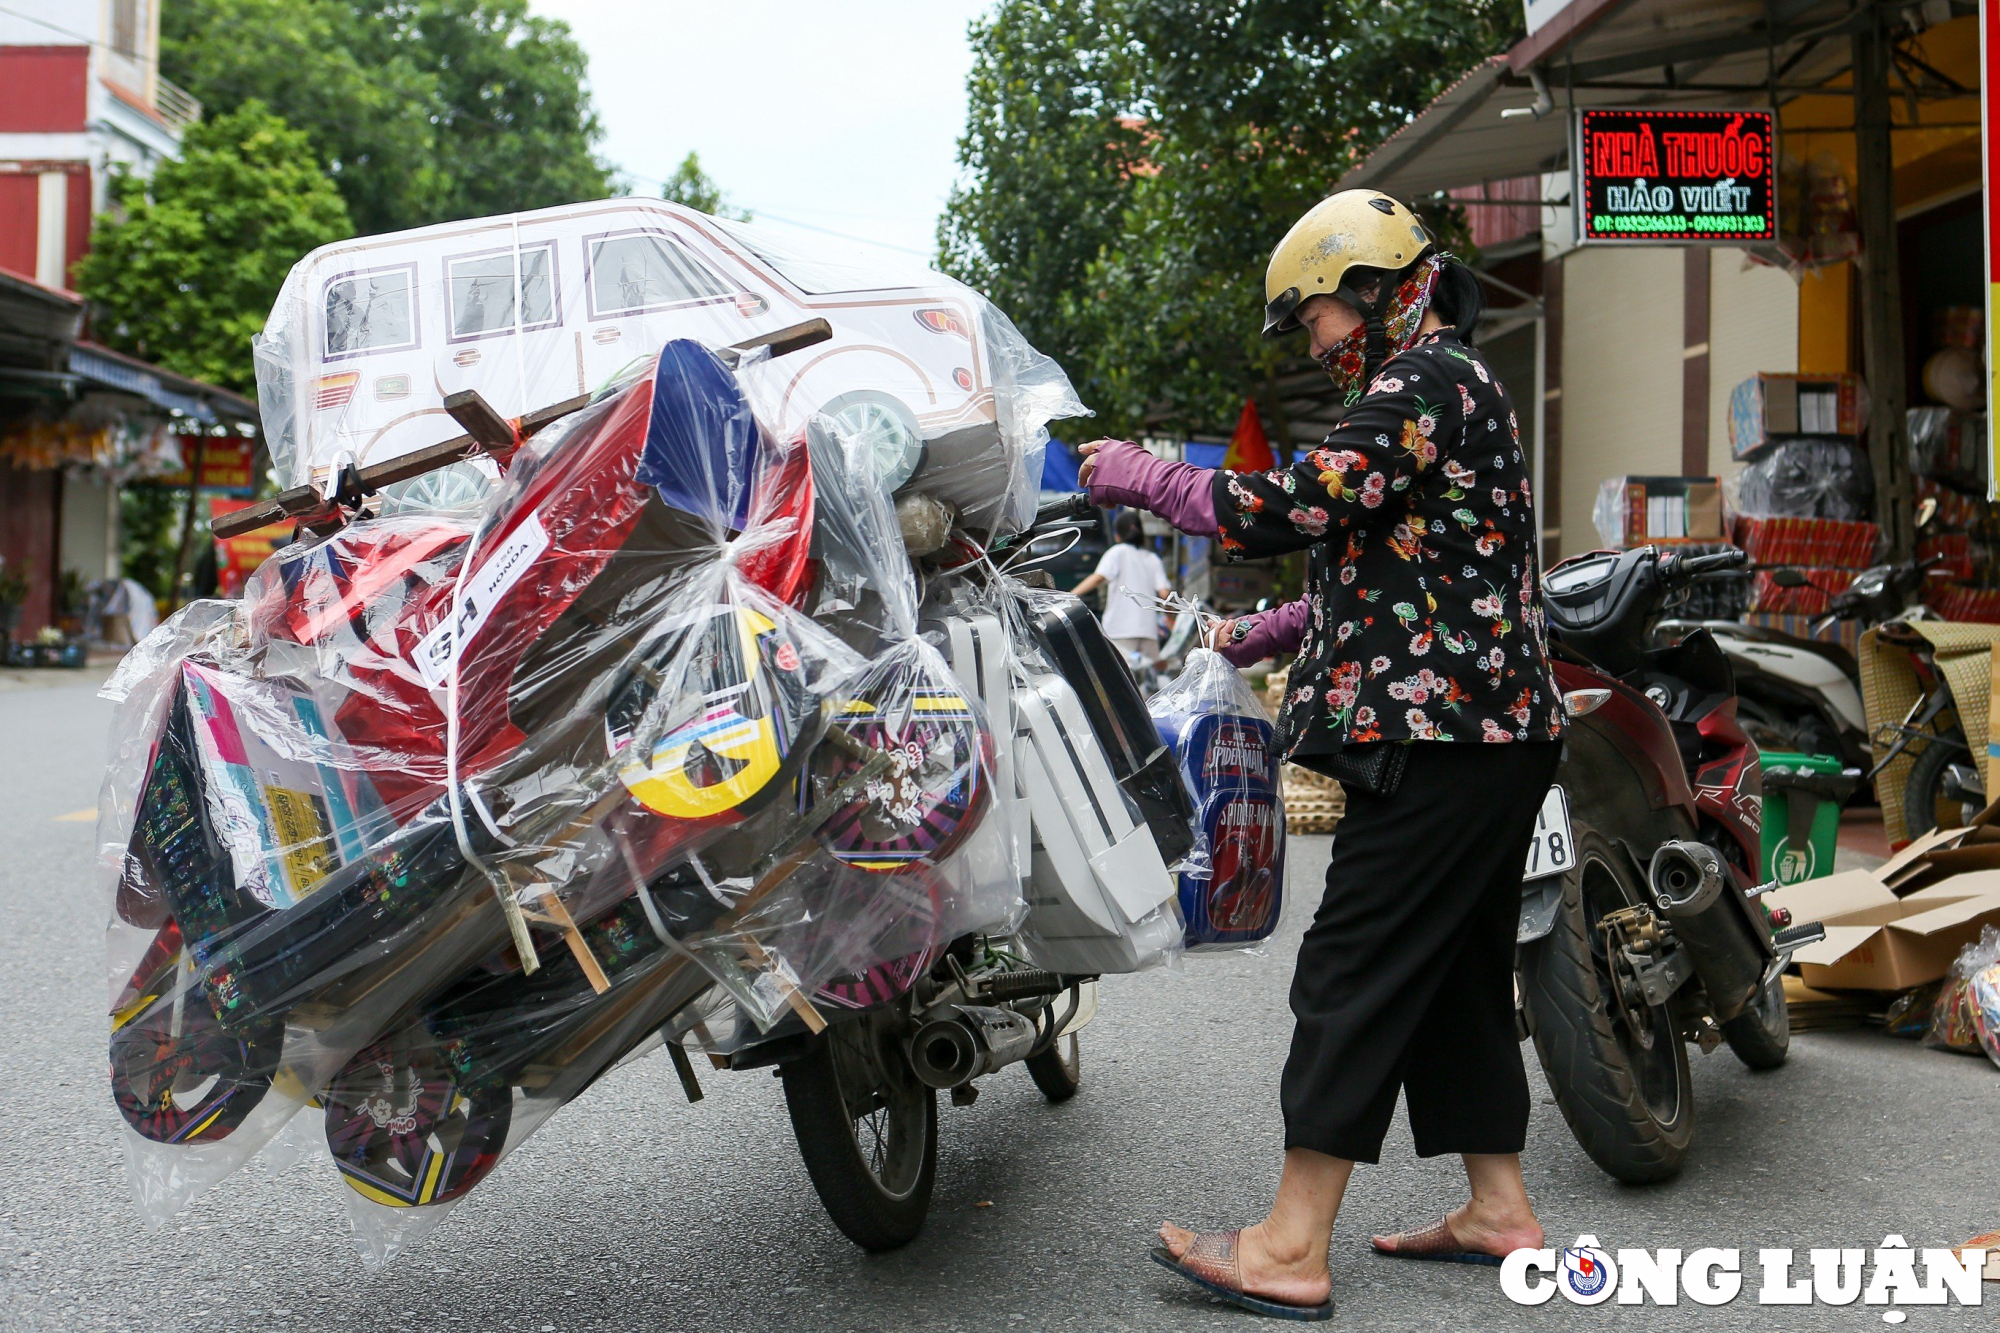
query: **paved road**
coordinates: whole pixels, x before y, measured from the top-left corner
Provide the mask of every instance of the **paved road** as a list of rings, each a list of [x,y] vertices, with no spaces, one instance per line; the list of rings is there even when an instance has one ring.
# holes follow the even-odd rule
[[[778,1083],[761,1073],[710,1076],[706,1102],[686,1105],[666,1060],[645,1060],[606,1079],[548,1125],[419,1248],[371,1276],[349,1248],[338,1185],[317,1162],[252,1166],[155,1233],[144,1231],[127,1201],[117,1118],[104,1093],[99,928],[104,915],[90,824],[59,819],[93,804],[108,709],[81,686],[0,692],[0,1180],[0,1329],[266,1330],[502,1330],[1249,1329],[1245,1316],[1206,1301],[1143,1259],[1157,1218],[1226,1225],[1252,1218],[1273,1184],[1280,1146],[1274,1087],[1287,1036],[1287,965],[1328,851],[1325,838],[1296,842],[1288,927],[1269,956],[1196,959],[1182,969],[1108,981],[1101,1016],[1085,1037],[1086,1090],[1068,1106],[1046,1107],[1021,1071],[1006,1071],[970,1109],[944,1108],[939,1188],[929,1231],[904,1253],[869,1258],[848,1245],[821,1214],[788,1136]],[[2000,1070],[1866,1033],[1800,1036],[1787,1068],[1753,1077],[1722,1052],[1697,1063],[1701,1127],[1691,1168],[1674,1184],[1643,1190],[1616,1186],[1582,1159],[1539,1083],[1529,1150],[1530,1183],[1552,1237],[1594,1232],[1608,1245],[1871,1246],[1893,1231],[1917,1245],[1947,1243],[2000,1224]],[[1364,1229],[1427,1221],[1458,1199],[1452,1163],[1415,1161],[1399,1125],[1383,1166],[1360,1172],[1333,1251],[1341,1323],[1365,1329],[1523,1328],[1588,1317],[1662,1328],[1879,1328],[1880,1309],[1680,1308],[1586,1312],[1561,1304],[1519,1310],[1500,1296],[1493,1270],[1398,1264],[1360,1251]],[[1911,1311],[1907,1329],[1993,1325],[1990,1310]]]

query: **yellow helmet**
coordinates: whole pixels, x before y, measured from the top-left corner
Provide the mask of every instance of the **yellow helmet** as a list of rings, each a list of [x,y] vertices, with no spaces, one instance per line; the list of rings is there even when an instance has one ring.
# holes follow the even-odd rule
[[[1353,189],[1334,193],[1304,214],[1274,248],[1267,268],[1264,336],[1273,336],[1299,327],[1295,312],[1306,299],[1321,294],[1338,296],[1368,318],[1372,303],[1345,281],[1351,269],[1364,268],[1394,273],[1410,266],[1434,247],[1433,239],[1413,213],[1390,196],[1373,190]]]

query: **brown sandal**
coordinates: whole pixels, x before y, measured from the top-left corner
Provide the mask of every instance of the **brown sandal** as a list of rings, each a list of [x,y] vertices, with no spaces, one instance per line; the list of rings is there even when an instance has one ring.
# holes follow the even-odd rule
[[[1243,1290],[1238,1254],[1240,1230],[1214,1233],[1197,1233],[1178,1259],[1163,1243],[1150,1250],[1152,1259],[1224,1300],[1263,1316],[1294,1321],[1323,1321],[1332,1318],[1335,1306],[1331,1298],[1316,1306],[1301,1306],[1248,1294]]]
[[[1503,1263],[1502,1257],[1466,1250],[1451,1232],[1447,1217],[1441,1217],[1439,1222],[1421,1231],[1408,1233],[1397,1233],[1389,1238],[1397,1243],[1393,1250],[1376,1243],[1372,1244],[1375,1253],[1395,1258],[1462,1263],[1497,1267]]]

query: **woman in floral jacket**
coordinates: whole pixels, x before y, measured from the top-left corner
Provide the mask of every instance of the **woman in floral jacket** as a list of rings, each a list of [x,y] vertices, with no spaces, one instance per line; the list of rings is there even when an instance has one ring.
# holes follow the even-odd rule
[[[1296,650],[1280,728],[1293,761],[1349,774],[1347,807],[1329,864],[1326,895],[1300,948],[1291,999],[1297,1025],[1281,1088],[1288,1151],[1276,1202],[1265,1220],[1239,1231],[1199,1234],[1166,1224],[1155,1258],[1214,1291],[1260,1312],[1294,1318],[1331,1314],[1327,1243],[1353,1164],[1377,1161],[1399,1090],[1406,1096],[1418,1155],[1461,1154],[1472,1199],[1427,1229],[1374,1238],[1384,1255],[1486,1262],[1542,1240],[1520,1173],[1529,1095],[1514,1025],[1512,961],[1522,868],[1538,810],[1556,769],[1564,718],[1546,656],[1528,467],[1509,397],[1469,340],[1480,306],[1476,276],[1435,249],[1415,218],[1384,195],[1348,190],[1316,206],[1277,247],[1267,278],[1267,334],[1307,326],[1313,353],[1347,395],[1348,408],[1334,434],[1291,466],[1266,473],[1217,472],[1163,461],[1128,441],[1091,444],[1084,479],[1094,502],[1146,507],[1240,559],[1307,550],[1306,597],[1276,611],[1221,626],[1216,646],[1237,663]],[[1366,791],[1352,763],[1388,746],[1404,746],[1399,774]]]

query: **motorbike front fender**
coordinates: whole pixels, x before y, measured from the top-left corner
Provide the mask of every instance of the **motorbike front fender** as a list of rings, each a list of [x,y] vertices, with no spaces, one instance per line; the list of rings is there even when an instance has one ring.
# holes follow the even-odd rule
[[[1517,945],[1529,943],[1547,936],[1552,930],[1561,903],[1563,884],[1563,875],[1548,875],[1524,883],[1520,914],[1517,930]]]

